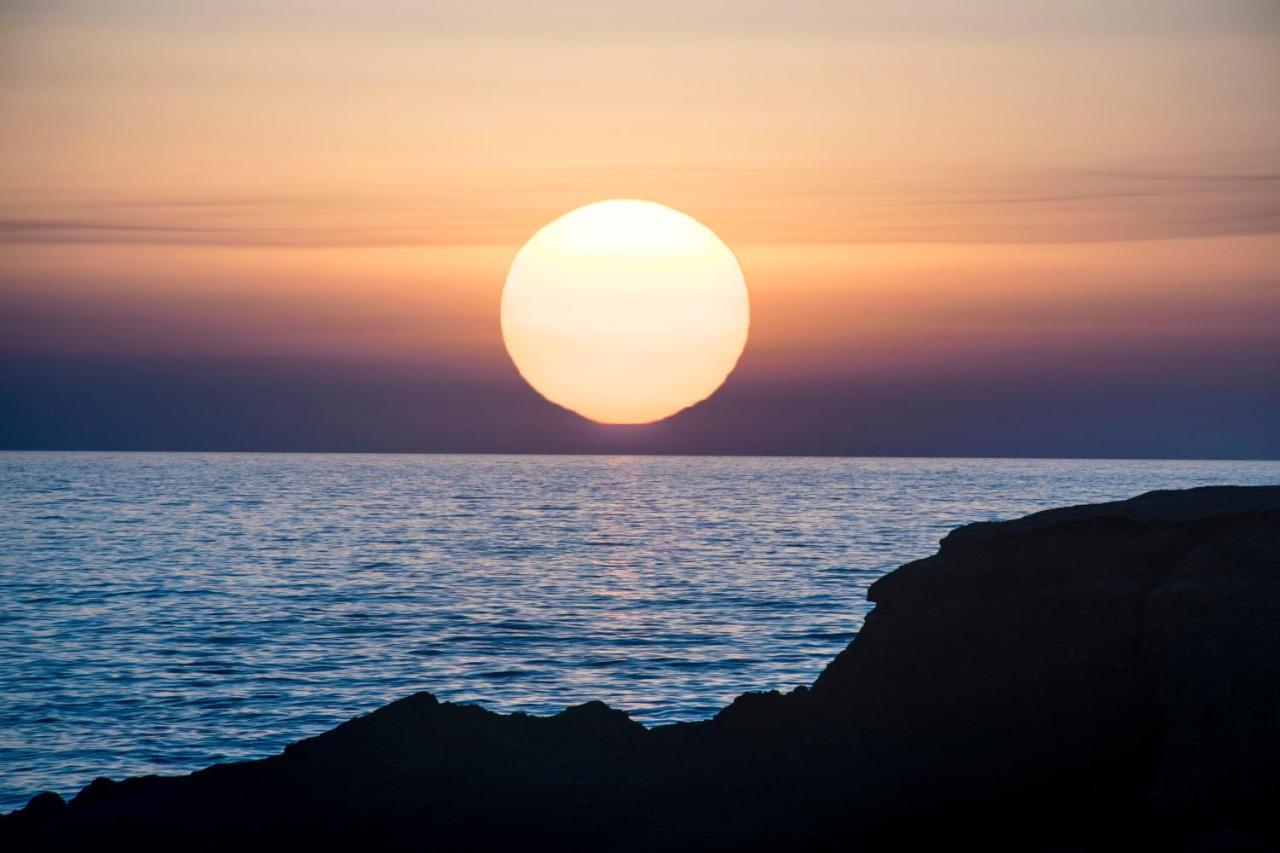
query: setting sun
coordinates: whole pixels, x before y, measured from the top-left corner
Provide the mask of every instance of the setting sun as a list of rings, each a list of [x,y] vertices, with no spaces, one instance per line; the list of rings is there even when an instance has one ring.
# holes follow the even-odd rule
[[[1280,0],[746,0],[461,0],[0,0],[0,434],[0,852],[282,846],[290,848],[628,851],[1021,849],[1280,850],[1280,169]]]
[[[647,423],[665,418],[712,395],[733,369],[748,337],[749,305],[743,274],[731,250],[710,229],[685,214],[656,203],[637,200],[609,200],[581,207],[544,226],[518,251],[508,274],[500,310],[504,344],[524,379],[544,397],[591,420],[611,424]]]

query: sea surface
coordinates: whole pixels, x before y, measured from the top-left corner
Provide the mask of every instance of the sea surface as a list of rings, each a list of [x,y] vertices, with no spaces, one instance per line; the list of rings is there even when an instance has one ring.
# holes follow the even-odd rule
[[[875,579],[905,561],[929,555],[947,530],[965,522],[1013,517],[1052,506],[1123,498],[1155,488],[1280,482],[1280,462],[1242,462],[399,455],[0,453],[0,810],[10,810],[45,788],[69,795],[95,777],[187,772],[214,762],[260,757],[415,690],[498,710],[547,713],[600,698],[649,725],[708,717],[742,691],[805,685],[855,636],[868,609],[864,591]]]

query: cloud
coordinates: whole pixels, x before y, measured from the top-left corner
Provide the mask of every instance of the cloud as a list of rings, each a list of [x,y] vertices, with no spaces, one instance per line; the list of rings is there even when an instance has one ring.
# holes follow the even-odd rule
[[[1261,363],[1276,354],[1274,342],[1243,342],[1229,351],[1177,351],[1137,360],[1095,357],[1093,367],[1066,372],[1014,361],[906,380],[894,379],[764,382],[735,377],[711,399],[659,424],[621,429],[591,424],[541,400],[510,370],[503,376],[476,379],[422,368],[309,360],[153,358],[147,359],[0,357],[0,448],[24,449],[600,452],[973,456],[1275,458],[1280,455],[1280,397]]]
[[[92,219],[84,218],[0,219],[0,243],[37,245],[46,244],[77,245],[105,244],[227,246],[337,246],[464,245],[484,241],[457,235],[455,229],[420,230],[392,227],[380,228],[363,226],[303,227],[269,224],[257,227],[233,227],[186,224],[164,225],[103,216]]]
[[[1107,170],[1067,170],[961,176],[919,174],[908,180],[885,180],[840,169],[712,169],[637,167],[555,170],[532,179],[527,175],[493,176],[473,186],[463,174],[450,185],[427,189],[326,195],[258,194],[70,201],[33,210],[33,204],[16,200],[0,205],[0,243],[328,247],[518,245],[547,220],[582,203],[604,197],[649,196],[711,218],[731,243],[742,245],[947,242],[964,243],[1045,243],[1175,239],[1280,233],[1280,173]]]
[[[340,0],[321,4],[308,0],[280,0],[267,4],[250,0],[227,0],[214,4],[190,0],[132,0],[107,4],[86,0],[54,3],[22,3],[6,11],[27,20],[85,20],[105,24],[138,24],[167,29],[299,28],[300,23],[315,30],[465,34],[620,37],[675,35],[771,34],[828,35],[870,38],[907,35],[962,37],[1173,35],[1189,33],[1254,33],[1277,25],[1276,5],[1268,0],[1068,0],[986,0],[982,3],[956,3],[949,0],[873,0],[844,4],[821,0],[740,0],[732,4],[708,0],[652,0],[642,6],[585,0],[569,0],[533,6],[520,0],[473,0],[467,3],[426,4],[409,0]]]

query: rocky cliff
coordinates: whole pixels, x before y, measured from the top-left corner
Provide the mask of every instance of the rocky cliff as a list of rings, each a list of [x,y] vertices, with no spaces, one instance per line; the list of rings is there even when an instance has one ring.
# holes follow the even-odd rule
[[[276,846],[436,850],[929,849],[975,845],[988,850],[1268,850],[1280,842],[1280,488],[1215,487],[1144,495],[1126,502],[1045,511],[1016,521],[968,525],[945,537],[937,554],[889,573],[870,590],[876,606],[862,631],[807,691],[745,694],[710,721],[646,729],[618,711],[593,702],[548,718],[496,714],[415,694],[260,761],[215,766],[185,777],[95,781],[68,802],[44,793],[0,823],[5,849]]]

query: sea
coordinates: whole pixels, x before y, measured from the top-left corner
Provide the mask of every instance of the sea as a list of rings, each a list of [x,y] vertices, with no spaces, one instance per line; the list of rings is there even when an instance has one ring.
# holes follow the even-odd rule
[[[502,712],[552,713],[591,699],[603,700],[649,726],[709,717],[742,691],[807,685],[856,634],[868,610],[867,586],[898,565],[931,554],[946,531],[968,522],[1010,518],[1050,507],[1125,498],[1148,490],[1202,485],[1280,483],[1280,462],[598,456],[68,453],[0,452],[0,812],[16,808],[42,789],[71,795],[95,777],[185,773],[210,764],[261,757],[416,690]]]

